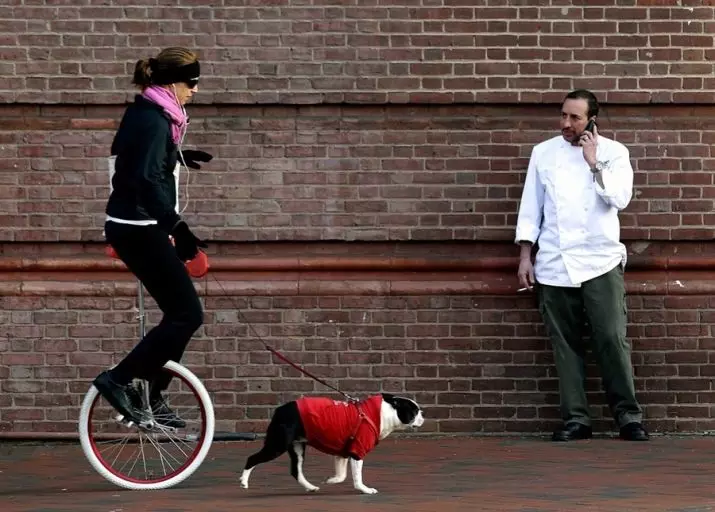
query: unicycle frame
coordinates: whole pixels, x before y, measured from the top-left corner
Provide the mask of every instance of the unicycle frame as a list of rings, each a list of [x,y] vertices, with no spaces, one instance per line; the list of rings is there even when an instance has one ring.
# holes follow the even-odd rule
[[[144,286],[138,278],[137,280],[138,315],[137,316],[139,323],[139,340],[143,339],[146,333],[146,315],[144,305]],[[149,403],[149,391],[150,386],[148,381],[144,381],[144,385],[142,386],[144,403]]]
[[[138,314],[140,333],[140,339],[144,338],[146,331],[146,326],[144,304],[144,288],[141,282],[137,279],[137,286],[138,290],[137,294],[138,296]]]

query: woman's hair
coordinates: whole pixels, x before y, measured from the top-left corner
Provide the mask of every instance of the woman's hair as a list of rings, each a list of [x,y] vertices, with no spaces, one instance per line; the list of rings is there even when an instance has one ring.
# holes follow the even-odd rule
[[[151,85],[163,83],[172,83],[180,80],[170,80],[167,82],[167,77],[175,76],[178,69],[191,64],[198,63],[198,58],[196,54],[187,48],[181,47],[170,47],[164,49],[158,54],[156,58],[142,59],[136,62],[132,83],[142,88],[147,87]]]

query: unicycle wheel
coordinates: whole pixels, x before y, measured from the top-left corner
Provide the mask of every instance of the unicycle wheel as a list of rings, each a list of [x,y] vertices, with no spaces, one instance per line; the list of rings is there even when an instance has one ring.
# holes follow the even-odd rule
[[[79,418],[79,435],[82,449],[90,464],[100,475],[117,486],[133,490],[151,490],[168,488],[179,484],[196,471],[205,458],[213,441],[215,421],[213,407],[209,394],[199,379],[185,367],[170,360],[161,370],[171,375],[172,379],[168,387],[162,394],[165,403],[171,411],[150,402],[146,381],[136,380],[132,382],[142,403],[136,404],[146,411],[149,421],[138,425],[127,421],[91,386],[82,403]]]

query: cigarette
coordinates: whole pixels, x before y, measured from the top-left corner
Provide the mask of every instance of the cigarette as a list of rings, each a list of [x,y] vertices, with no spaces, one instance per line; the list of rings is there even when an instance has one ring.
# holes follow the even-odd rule
[[[529,287],[527,288],[521,288],[517,290],[517,292],[521,292],[529,290],[533,289],[531,288],[533,287]]]

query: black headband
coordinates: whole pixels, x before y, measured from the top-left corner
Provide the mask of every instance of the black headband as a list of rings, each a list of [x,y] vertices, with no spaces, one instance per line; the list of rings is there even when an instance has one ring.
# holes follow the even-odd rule
[[[181,82],[197,81],[200,75],[200,65],[198,60],[183,66],[166,69],[157,69],[158,63],[157,59],[150,59],[150,66],[152,70],[151,81],[157,85],[166,85]]]

